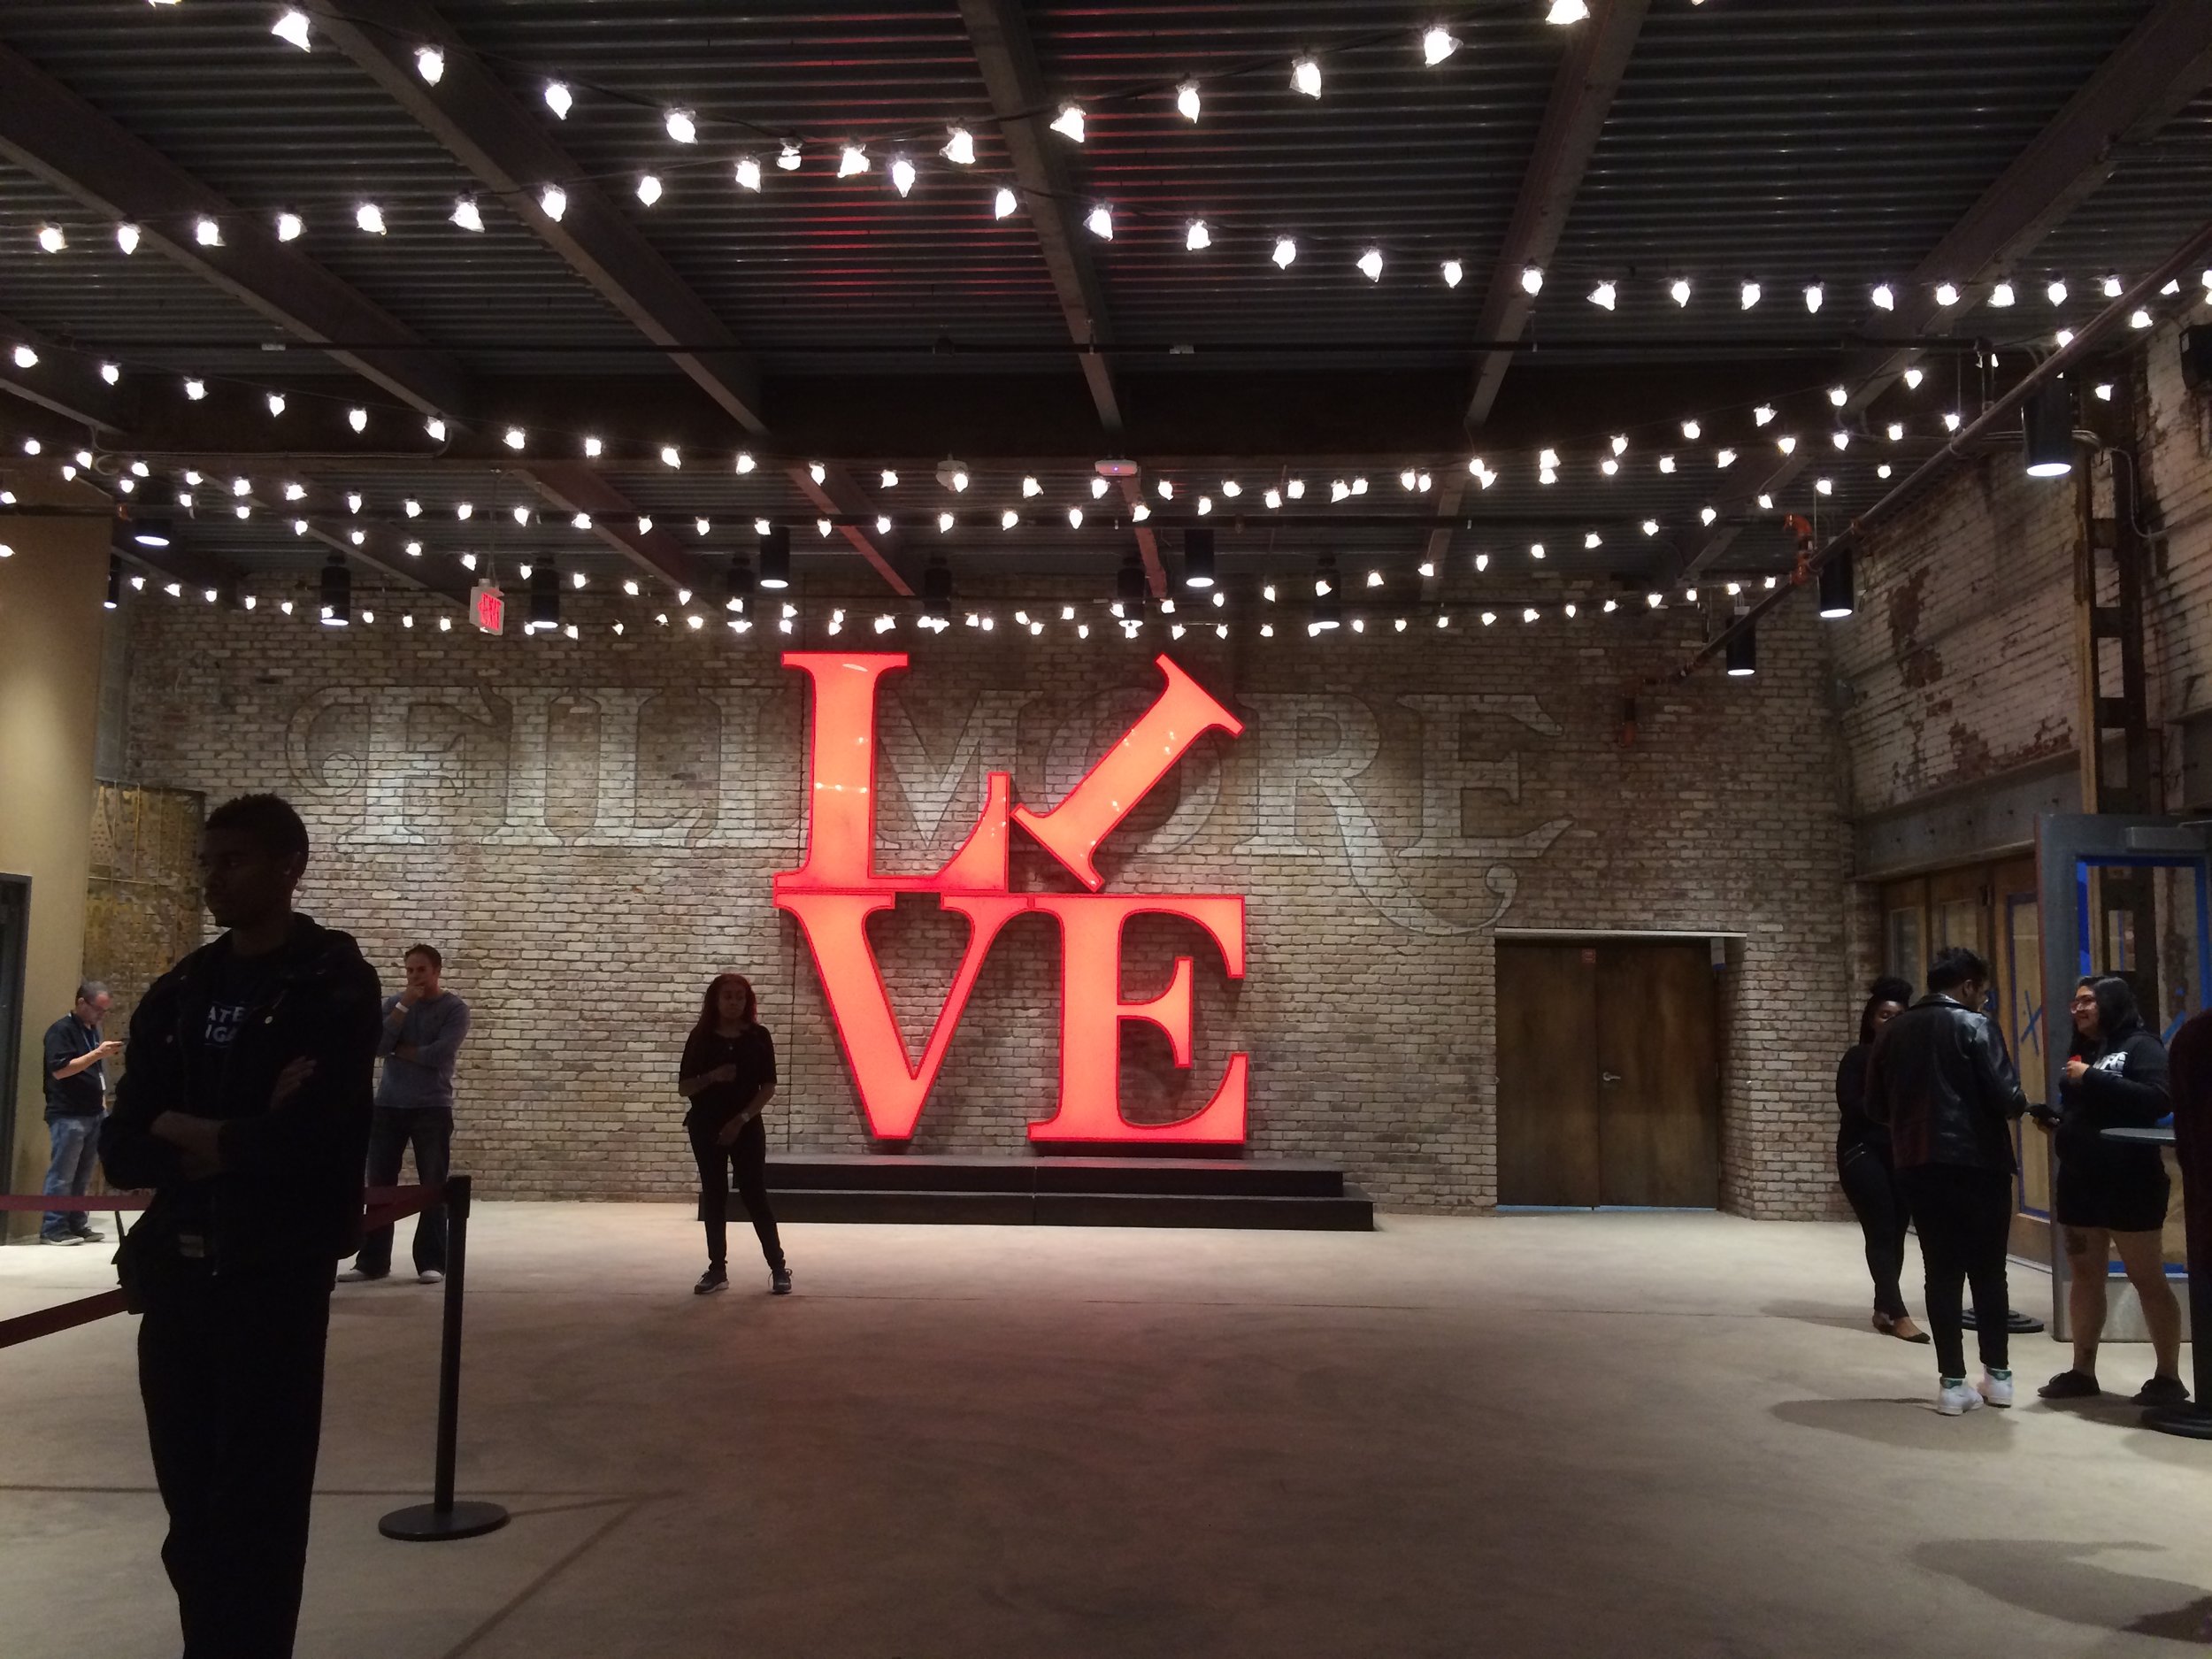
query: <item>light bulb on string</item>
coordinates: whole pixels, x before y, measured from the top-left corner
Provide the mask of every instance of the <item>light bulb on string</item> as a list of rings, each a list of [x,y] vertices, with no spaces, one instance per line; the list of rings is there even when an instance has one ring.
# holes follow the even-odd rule
[[[1272,262],[1280,269],[1286,269],[1296,258],[1297,246],[1294,239],[1286,236],[1277,238],[1271,256]]]
[[[386,226],[380,206],[373,203],[363,203],[357,206],[355,219],[357,228],[367,234],[380,235],[386,234]]]
[[[141,232],[137,225],[125,221],[116,226],[115,237],[119,250],[126,256],[134,254],[140,242]]]
[[[564,217],[567,204],[566,192],[557,185],[549,184],[542,188],[538,199],[539,207],[547,218],[557,222]]]
[[[207,395],[207,389],[204,382],[196,378],[187,378],[182,384],[188,399],[197,402],[204,400]]]
[[[1520,276],[1521,286],[1525,293],[1532,296],[1538,296],[1542,287],[1546,276],[1540,266],[1531,264],[1525,266]]]
[[[775,163],[780,171],[795,172],[800,169],[803,164],[803,152],[800,145],[795,142],[786,141],[780,148]]]
[[[1901,442],[1906,429],[1901,422],[1891,422],[1886,428],[1886,436],[1891,442]]]
[[[1440,272],[1447,287],[1455,289],[1461,285],[1464,276],[1463,265],[1459,259],[1447,259],[1441,262]]]
[[[734,457],[733,467],[734,472],[740,475],[749,474],[756,469],[757,462],[749,452],[740,450]]]
[[[1793,453],[1796,446],[1796,440],[1793,435],[1785,434],[1777,439],[1778,449],[1785,457]]]
[[[1772,422],[1776,418],[1777,412],[1772,405],[1762,404],[1754,409],[1755,425],[1763,427]]]
[[[543,100],[557,119],[565,120],[573,104],[572,94],[565,83],[557,80],[549,81],[543,90]]]
[[[1917,388],[1924,378],[1924,372],[1916,366],[1906,369],[1902,377],[1905,385],[1909,390]]]
[[[1657,461],[1658,471],[1663,474],[1671,475],[1676,470],[1676,464],[1674,457],[1671,455],[1662,455]]]
[[[1178,88],[1176,97],[1176,107],[1179,114],[1187,120],[1194,123],[1201,118],[1202,107],[1200,89],[1195,83],[1186,82]]]
[[[1371,281],[1379,282],[1383,270],[1384,262],[1382,254],[1379,249],[1371,248],[1364,252],[1357,262],[1357,267]]]
[[[894,156],[888,170],[890,180],[896,193],[902,198],[910,195],[917,178],[916,169],[912,162],[903,156]]]
[[[39,355],[33,347],[26,343],[19,343],[12,350],[12,360],[18,368],[27,370],[35,367],[40,360]]]
[[[2069,293],[2068,286],[2064,280],[2055,279],[2047,285],[2046,292],[2048,303],[2054,306],[2062,305],[2066,302]]]
[[[1875,286],[1870,292],[1871,302],[1877,309],[1886,311],[1893,311],[1895,304],[1894,290],[1889,283],[1881,283]]]
[[[121,377],[121,373],[119,365],[111,362],[103,362],[99,367],[99,373],[102,379],[107,385],[113,386],[118,385]]]
[[[1724,470],[1732,465],[1737,458],[1737,452],[1734,449],[1724,447],[1718,450],[1716,457],[1717,465],[1719,469]]]
[[[1741,286],[1740,293],[1741,309],[1747,311],[1759,303],[1762,295],[1761,285],[1755,281],[1745,281]]]
[[[1210,246],[1210,234],[1204,219],[1191,220],[1187,229],[1186,239],[1186,250],[1195,251],[1203,250]]]
[[[1305,96],[1318,100],[1322,91],[1322,73],[1317,61],[1310,57],[1298,58],[1294,64],[1291,81],[1293,89]]]
[[[951,165],[964,166],[972,165],[975,158],[972,136],[966,128],[956,126],[949,129],[947,141],[941,148],[939,154]]]
[[[696,142],[697,132],[694,114],[687,110],[675,109],[666,112],[664,124],[670,138],[678,143],[688,145]]]
[[[1681,422],[1680,430],[1685,440],[1694,442],[1701,436],[1701,426],[1700,422],[1694,419]]]
[[[1432,67],[1440,65],[1459,50],[1462,42],[1443,26],[1432,26],[1423,35],[1421,43],[1425,63]]]
[[[195,222],[195,238],[198,245],[204,247],[215,247],[222,245],[221,229],[219,222],[211,217],[202,217]]]
[[[1111,211],[1107,206],[1101,204],[1093,207],[1086,219],[1086,227],[1095,237],[1110,242],[1113,236],[1113,222]]]
[[[419,75],[426,83],[434,86],[442,81],[445,67],[445,60],[443,51],[435,45],[426,44],[419,48],[415,55],[415,62]]]
[[[1807,286],[1803,291],[1803,299],[1809,314],[1817,314],[1824,302],[1824,287],[1817,282]]]
[[[1647,518],[1640,526],[1643,534],[1647,538],[1655,537],[1659,532],[1661,526],[1657,519]]]
[[[637,197],[643,205],[649,207],[657,204],[661,198],[664,193],[662,182],[656,174],[647,173],[641,177],[636,188]]]
[[[1935,290],[1935,298],[1938,304],[1946,308],[1954,307],[1960,302],[1960,292],[1956,286],[1947,281],[1938,285]]]
[[[294,45],[303,52],[311,50],[311,35],[309,19],[304,13],[296,9],[287,8],[271,27],[272,35]]]
[[[2116,274],[2108,274],[2102,279],[2101,289],[2104,298],[2112,299],[2121,298],[2124,292],[2124,286],[2121,278]]]
[[[61,227],[50,224],[41,227],[36,234],[36,240],[41,249],[51,255],[64,250],[67,245],[65,234]]]
[[[735,164],[733,176],[734,181],[739,188],[757,193],[762,189],[763,177],[761,167],[757,157],[746,156],[739,158]]]
[[[1669,292],[1671,296],[1679,308],[1686,308],[1693,295],[1692,284],[1686,278],[1678,278],[1670,286]]]
[[[1049,124],[1050,129],[1060,134],[1074,143],[1082,144],[1086,138],[1086,113],[1079,105],[1071,103],[1062,105],[1054,120]]]
[[[2147,310],[2137,309],[2130,317],[2130,327],[2138,330],[2147,329],[2153,326],[2153,319]]]
[[[1610,280],[1600,282],[1586,296],[1589,302],[1609,311],[1616,308],[1617,296],[1617,286]]]
[[[994,200],[994,218],[1002,220],[1012,215],[1018,210],[1018,201],[1013,188],[1002,187],[997,189]]]
[[[465,230],[480,234],[485,228],[480,208],[473,197],[457,197],[449,218],[450,222]]]
[[[2016,296],[2013,284],[2008,281],[1999,281],[1993,289],[1989,303],[1993,308],[2008,308],[2015,304]]]
[[[1565,27],[1586,19],[1591,15],[1586,0],[1553,0],[1546,18],[1547,23],[1555,27]]]

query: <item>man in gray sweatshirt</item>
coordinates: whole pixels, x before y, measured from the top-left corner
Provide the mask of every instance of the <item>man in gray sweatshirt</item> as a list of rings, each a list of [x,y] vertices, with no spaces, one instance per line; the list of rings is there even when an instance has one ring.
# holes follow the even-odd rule
[[[454,1070],[458,1051],[470,1026],[467,1003],[442,987],[442,956],[435,947],[417,943],[404,953],[405,989],[385,1001],[378,1049],[382,1060],[367,1156],[366,1181],[372,1187],[396,1185],[399,1179],[403,1152],[411,1145],[418,1180],[427,1186],[443,1181],[448,1173],[452,1128]],[[429,1284],[443,1279],[447,1221],[442,1206],[434,1206],[419,1213],[413,1238],[413,1257],[419,1280]],[[339,1277],[344,1281],[367,1281],[388,1277],[394,1230],[388,1226],[366,1233],[353,1266]]]

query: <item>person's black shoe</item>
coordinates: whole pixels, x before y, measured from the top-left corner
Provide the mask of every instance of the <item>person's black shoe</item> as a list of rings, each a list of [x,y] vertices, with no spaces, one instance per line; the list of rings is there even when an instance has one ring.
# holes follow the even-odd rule
[[[2133,1403],[2148,1407],[2175,1408],[2186,1404],[2189,1400],[2189,1389],[2177,1378],[2153,1376],[2133,1397]]]
[[[786,1266],[772,1269],[772,1295],[787,1295],[792,1294],[792,1278],[789,1269]]]
[[[2094,1377],[2070,1368],[2055,1375],[2039,1389],[2039,1396],[2047,1400],[2066,1400],[2098,1397],[2101,1391]]]
[[[723,1267],[710,1265],[694,1286],[694,1294],[705,1295],[726,1290],[728,1284],[726,1273]]]
[[[2013,1334],[2031,1334],[2042,1332],[2045,1328],[2044,1322],[2013,1308],[2008,1311],[2008,1332]],[[1974,1311],[1970,1306],[1962,1311],[1962,1328],[1970,1331],[1978,1330],[1978,1321]]]
[[[75,1235],[82,1243],[98,1243],[105,1241],[105,1235],[96,1229],[88,1227],[76,1232]]]

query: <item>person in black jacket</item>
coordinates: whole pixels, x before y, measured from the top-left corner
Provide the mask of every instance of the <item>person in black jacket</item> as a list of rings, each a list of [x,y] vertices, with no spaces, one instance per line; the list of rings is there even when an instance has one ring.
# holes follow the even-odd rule
[[[117,1256],[127,1305],[141,1314],[138,1371],[155,1474],[171,1523],[161,1555],[177,1594],[187,1659],[281,1659],[294,1651],[319,1434],[326,1337],[336,1262],[357,1245],[380,999],[377,977],[350,938],[293,912],[292,895],[310,854],[306,830],[292,807],[273,795],[244,795],[209,815],[200,852],[206,904],[223,936],[185,958],[150,988],[131,1018],[125,1072],[100,1142],[110,1183],[155,1195]]]
[[[1888,1132],[1866,1116],[1864,1105],[1867,1064],[1877,1033],[1912,1001],[1910,982],[1885,975],[1870,984],[1859,1026],[1859,1041],[1839,1061],[1835,1085],[1839,1117],[1836,1151],[1839,1180],[1862,1226],[1866,1260],[1874,1287],[1873,1328],[1903,1340],[1925,1344],[1930,1338],[1911,1321],[1900,1286],[1909,1217],[1905,1201],[1895,1182]]]
[[[694,1290],[705,1295],[726,1289],[726,1212],[731,1171],[770,1269],[772,1294],[788,1294],[793,1286],[765,1187],[766,1136],[760,1115],[774,1094],[777,1078],[773,1040],[756,1018],[756,999],[749,980],[736,973],[722,973],[710,982],[697,1022],[687,1041],[679,1067],[679,1091],[691,1102],[684,1120],[701,1179],[700,1213],[704,1227],[710,1263]]]
[[[1953,1417],[1983,1404],[2011,1405],[2014,1386],[2008,1356],[2006,1258],[2015,1169],[2008,1121],[2023,1115],[2027,1105],[1991,1021],[1978,1010],[1990,978],[1986,963],[1970,949],[1955,946],[1939,952],[1930,965],[1927,996],[1888,1022],[1875,1041],[1867,1067],[1866,1111],[1872,1120],[1889,1128],[1898,1182],[1919,1236],[1925,1272],[1925,1305],[1933,1331],[1939,1379],[1937,1409]],[[1977,1387],[1966,1385],[1962,1320],[1962,1286],[1970,1281],[1978,1318],[1977,1337],[1985,1374]]]
[[[2139,1404],[2171,1406],[2187,1402],[2178,1371],[2179,1307],[2164,1271],[2162,1236],[2170,1188],[2159,1147],[2106,1141],[2103,1128],[2154,1126],[2172,1111],[2167,1054],[2156,1036],[2145,1027],[2131,986],[2115,976],[2080,979],[2070,1005],[2074,1031],[2055,1133],[2058,1163],[2053,1203],[2068,1256],[2073,1363],[2039,1390],[2043,1398],[2095,1397],[2097,1353],[2107,1311],[2108,1263],[2115,1248],[2139,1296],[2154,1346],[2155,1373],[2135,1397]]]

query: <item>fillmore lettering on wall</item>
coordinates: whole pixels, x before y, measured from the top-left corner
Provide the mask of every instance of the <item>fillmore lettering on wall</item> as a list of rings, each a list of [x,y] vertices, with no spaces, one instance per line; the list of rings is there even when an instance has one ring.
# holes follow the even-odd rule
[[[497,848],[632,848],[695,852],[737,849],[795,856],[803,840],[798,776],[788,766],[803,709],[796,692],[672,691],[629,686],[503,685],[495,691],[476,687],[325,686],[296,700],[284,740],[290,787],[341,819],[347,846],[412,848],[460,842]],[[1115,851],[1130,858],[1206,851],[1254,861],[1337,859],[1378,916],[1414,934],[1473,933],[1505,918],[1518,890],[1521,866],[1543,856],[1575,820],[1522,810],[1524,776],[1563,731],[1533,695],[1403,695],[1394,705],[1417,720],[1420,795],[1409,814],[1368,800],[1360,786],[1382,753],[1381,718],[1369,699],[1345,694],[1254,693],[1231,701],[1245,719],[1247,756],[1194,750],[1164,812],[1141,817],[1141,833]],[[910,856],[948,852],[980,804],[987,770],[1007,764],[1030,799],[1058,800],[1150,698],[1136,685],[1066,705],[1042,693],[886,687],[880,697],[879,780],[904,812],[887,817],[888,844]],[[1473,867],[1480,897],[1471,906],[1426,898],[1419,870],[1440,860]],[[933,748],[922,736],[921,709],[953,735]]]

